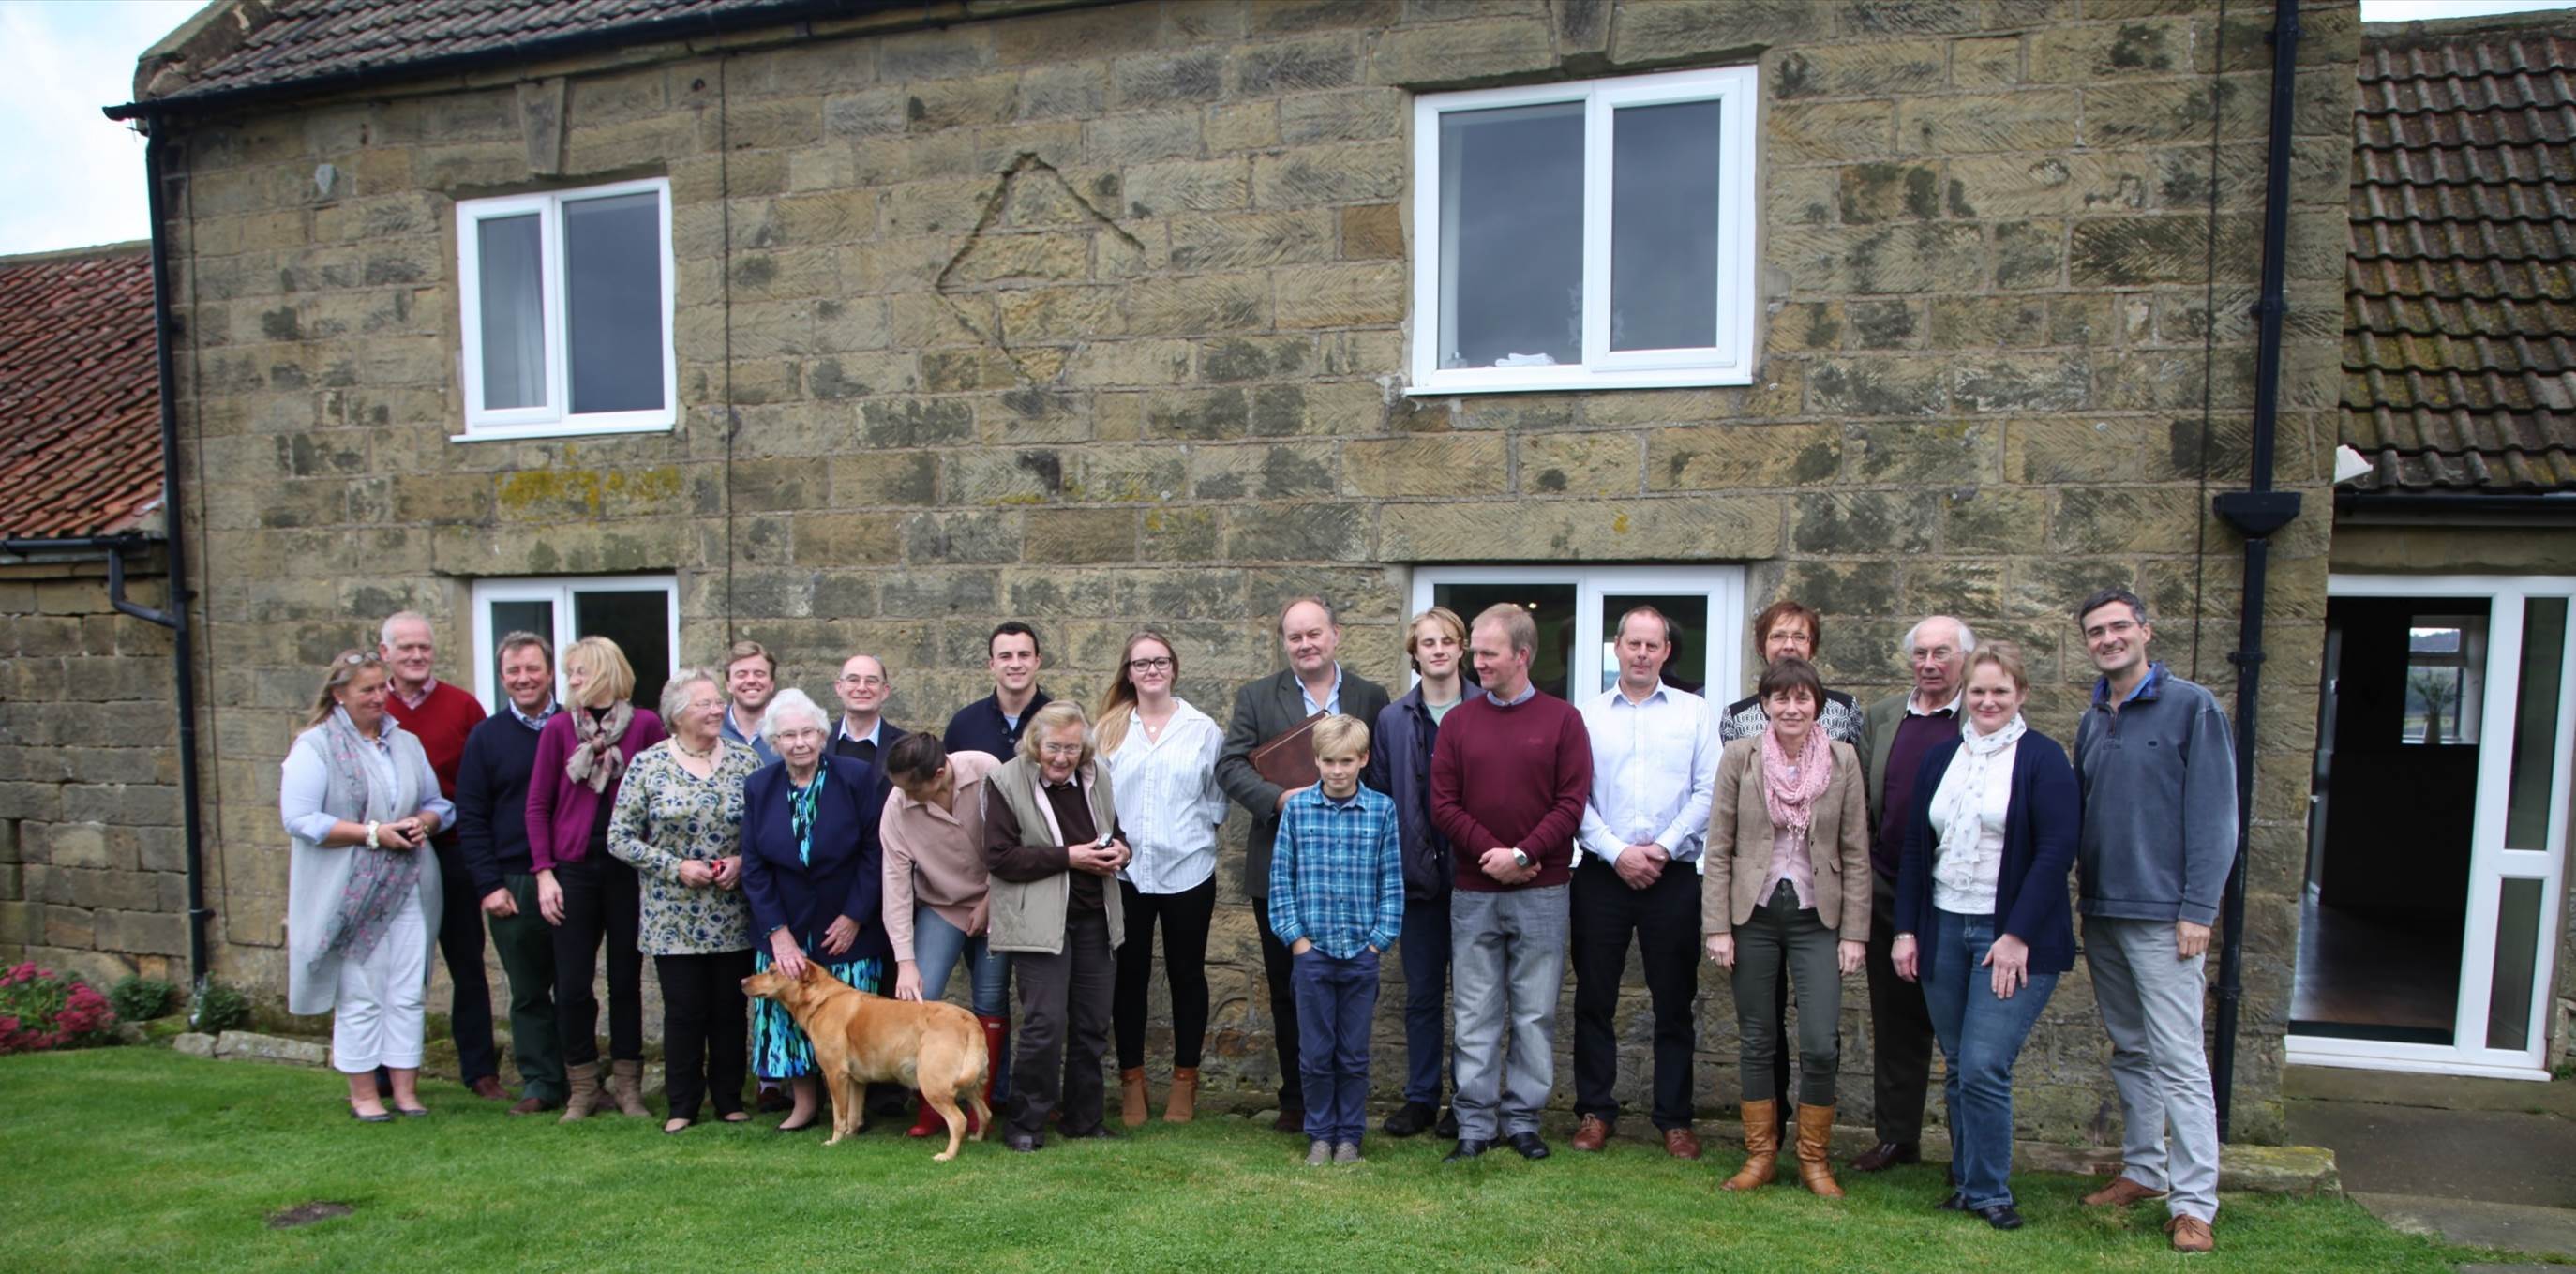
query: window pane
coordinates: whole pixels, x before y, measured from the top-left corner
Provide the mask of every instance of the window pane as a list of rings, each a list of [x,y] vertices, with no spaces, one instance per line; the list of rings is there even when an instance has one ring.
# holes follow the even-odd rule
[[[484,658],[490,661],[492,694],[486,710],[496,713],[501,711],[509,696],[502,686],[498,646],[502,638],[517,632],[530,632],[546,639],[550,647],[561,650],[554,629],[554,608],[551,602],[542,600],[511,600],[488,602],[489,629],[496,649],[484,652]],[[558,688],[560,684],[560,670],[558,666]]]
[[[483,406],[486,410],[545,406],[544,330],[540,217],[533,214],[486,219],[477,223]]]
[[[659,196],[651,191],[628,195],[565,202],[563,212],[567,276],[568,343],[572,412],[578,414],[663,408],[666,341],[663,328]]]
[[[1670,687],[1706,696],[1705,682],[1707,650],[1708,598],[1703,594],[1681,595],[1634,595],[1612,594],[1602,597],[1601,638],[1603,644],[1599,690],[1607,690],[1617,683],[1622,662],[1617,650],[1619,618],[1638,606],[1651,606],[1666,618],[1672,631],[1672,646],[1664,664],[1663,679]]]
[[[2416,615],[2410,627],[2401,741],[2408,744],[2439,745],[2472,745],[2478,742],[2479,711],[2483,694],[2484,622],[2481,617]]]
[[[636,686],[633,701],[638,707],[658,711],[660,696],[672,670],[672,653],[669,637],[669,594],[660,587],[641,590],[585,590],[574,593],[574,626],[579,636],[601,635],[617,643],[635,672]]]
[[[1435,604],[1448,607],[1472,625],[1477,615],[1489,606],[1508,603],[1531,611],[1537,632],[1530,679],[1541,690],[1561,698],[1567,697],[1571,654],[1574,650],[1577,588],[1573,583],[1539,583],[1535,584],[1438,584],[1433,589]],[[1473,674],[1472,662],[1466,672]]]
[[[2531,1046],[2530,1021],[2537,960],[2544,882],[2537,879],[2506,879],[2500,883],[2495,950],[2491,981],[2486,1046],[2492,1049],[2519,1051]]]
[[[1440,367],[1450,368],[1581,363],[1584,105],[1578,102],[1488,110],[1447,112],[1441,116]]]
[[[1716,343],[1719,102],[1713,101],[1623,108],[1613,115],[1612,288],[1609,346],[1613,351],[1709,347]]]
[[[2560,676],[2566,640],[2569,603],[2566,598],[2531,598],[2526,601],[2522,658],[2504,845],[2509,849],[2546,850],[2550,798],[2555,778],[2552,765],[2557,740],[2562,689]]]

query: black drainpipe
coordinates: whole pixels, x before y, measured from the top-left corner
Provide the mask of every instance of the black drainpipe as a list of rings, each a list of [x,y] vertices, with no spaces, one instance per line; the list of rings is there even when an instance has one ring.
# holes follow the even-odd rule
[[[2249,489],[2213,497],[2213,511],[2245,537],[2239,649],[2228,656],[2237,669],[2234,718],[2238,826],[2236,851],[2223,902],[2213,1091],[2220,1139],[2232,1141],[2232,1098],[2242,996],[2242,968],[2247,862],[2253,802],[2260,671],[2265,658],[2263,629],[2269,537],[2300,515],[2300,494],[2272,490],[2283,327],[2287,307],[2284,281],[2296,50],[2300,32],[2297,0],[2276,0],[2266,201]]]

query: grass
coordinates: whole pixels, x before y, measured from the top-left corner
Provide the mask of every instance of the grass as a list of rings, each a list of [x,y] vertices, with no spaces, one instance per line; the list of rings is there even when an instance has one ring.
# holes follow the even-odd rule
[[[816,1135],[773,1135],[775,1117],[661,1137],[658,1120],[511,1120],[449,1083],[423,1086],[433,1117],[372,1126],[347,1119],[336,1075],[133,1048],[0,1058],[0,1190],[13,1216],[0,1233],[0,1269],[655,1270],[1287,1270],[1696,1269],[1864,1272],[2139,1270],[2173,1268],[2154,1208],[2111,1216],[2077,1207],[2078,1178],[2031,1176],[2017,1182],[2030,1227],[2010,1235],[1929,1207],[1942,1191],[1938,1167],[1844,1179],[1851,1198],[1835,1204],[1783,1185],[1739,1198],[1713,1188],[1738,1155],[1717,1145],[1700,1165],[1676,1163],[1635,1135],[1595,1158],[1564,1151],[1536,1165],[1503,1151],[1470,1166],[1444,1166],[1434,1141],[1373,1138],[1358,1168],[1304,1169],[1302,1141],[1221,1116],[1184,1127],[1152,1125],[1120,1143],[1054,1144],[1033,1157],[970,1141],[952,1165],[886,1127],[827,1150]],[[2345,1199],[2228,1196],[2217,1253],[2190,1268],[2280,1271],[2447,1271],[2467,1254],[2388,1230]],[[266,1227],[269,1214],[316,1200],[349,1204],[351,1214],[284,1231]]]

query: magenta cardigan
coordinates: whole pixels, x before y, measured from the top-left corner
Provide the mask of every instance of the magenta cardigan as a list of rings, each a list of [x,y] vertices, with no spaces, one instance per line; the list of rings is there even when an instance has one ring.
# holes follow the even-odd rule
[[[579,709],[568,709],[550,718],[541,730],[528,790],[526,823],[533,869],[539,873],[586,859],[593,820],[607,817],[616,800],[623,774],[598,793],[567,778],[566,763],[578,739],[569,713]],[[617,746],[630,766],[636,754],[668,737],[656,713],[638,707]]]

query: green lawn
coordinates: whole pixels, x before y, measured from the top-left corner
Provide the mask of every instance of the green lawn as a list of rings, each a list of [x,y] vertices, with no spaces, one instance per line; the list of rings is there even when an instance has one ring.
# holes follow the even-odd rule
[[[1938,1167],[1845,1179],[1852,1197],[1835,1204],[1780,1185],[1741,1199],[1714,1189],[1738,1156],[1718,1146],[1702,1165],[1677,1164],[1635,1138],[1596,1158],[1564,1152],[1534,1165],[1504,1151],[1462,1168],[1440,1164],[1442,1144],[1374,1138],[1359,1168],[1306,1170],[1300,1140],[1222,1116],[1179,1129],[1155,1125],[1122,1142],[1054,1145],[1031,1157],[972,1141],[951,1165],[885,1127],[827,1150],[817,1135],[775,1136],[776,1117],[662,1137],[656,1121],[601,1118],[570,1128],[505,1116],[450,1084],[425,1085],[432,1118],[366,1126],[347,1119],[336,1075],[140,1049],[0,1058],[1,1269],[662,1270],[1004,1271],[1053,1269],[1296,1270],[1684,1269],[1933,1272],[2170,1269],[2157,1211],[2110,1217],[2077,1208],[2078,1179],[2034,1176],[2019,1182],[2029,1228],[2009,1235],[1928,1207],[1941,1193]],[[2192,1268],[2280,1271],[2444,1271],[2471,1255],[2390,1231],[2344,1200],[2229,1196],[2217,1254]],[[350,1203],[353,1214],[286,1231],[267,1228],[269,1213],[317,1199]]]

